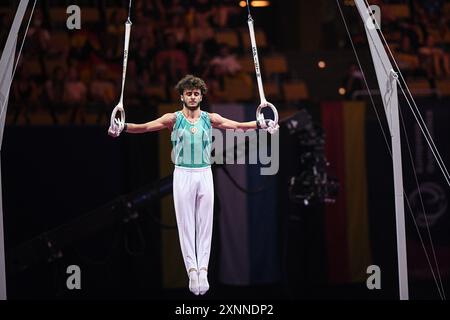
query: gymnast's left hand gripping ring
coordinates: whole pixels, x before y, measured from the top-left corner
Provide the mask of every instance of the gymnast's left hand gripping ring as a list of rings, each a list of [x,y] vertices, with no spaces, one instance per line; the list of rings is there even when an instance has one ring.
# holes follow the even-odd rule
[[[265,128],[266,126],[264,115],[261,110],[266,107],[270,107],[271,108],[274,115],[274,119],[271,121],[273,124],[270,129],[272,130],[267,130],[271,133],[275,132],[278,127],[278,113],[276,108],[272,103],[265,101],[258,106],[258,107],[256,111],[256,119],[259,123],[262,128]]]

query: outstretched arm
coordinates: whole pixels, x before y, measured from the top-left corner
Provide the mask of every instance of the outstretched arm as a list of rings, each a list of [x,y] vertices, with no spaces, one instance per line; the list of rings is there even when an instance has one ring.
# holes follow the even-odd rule
[[[216,113],[209,113],[211,123],[212,127],[216,128],[225,129],[241,129],[245,131],[251,129],[256,129],[257,127],[256,121],[244,122],[239,122],[225,118],[220,115]]]
[[[175,122],[176,117],[175,113],[167,113],[159,118],[149,122],[141,124],[130,123],[126,123],[125,130],[128,133],[142,133],[154,131],[158,131],[167,128],[172,128]]]

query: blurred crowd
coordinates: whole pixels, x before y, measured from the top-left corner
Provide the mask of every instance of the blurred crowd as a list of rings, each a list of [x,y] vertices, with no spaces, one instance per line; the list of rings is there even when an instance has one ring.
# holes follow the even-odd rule
[[[103,7],[95,1],[85,1],[82,11],[82,30],[68,31],[65,23],[68,16],[65,6],[60,8],[60,18],[50,0],[49,6],[52,10],[40,7],[36,10],[26,37],[25,45],[11,90],[10,99],[12,123],[16,123],[21,115],[30,123],[30,114],[39,109],[47,109],[54,123],[58,123],[60,114],[67,114],[71,123],[79,122],[84,123],[87,114],[95,114],[98,123],[108,119],[113,106],[118,102],[122,78],[124,30],[128,12],[128,1],[108,1],[108,7]],[[242,39],[237,28],[246,27],[246,10],[230,0],[196,0],[192,1],[174,0],[137,0],[133,2],[131,15],[132,27],[125,88],[126,104],[128,108],[162,102],[179,101],[173,88],[177,81],[186,74],[190,73],[203,77],[209,85],[208,99],[211,103],[223,98],[225,78],[238,77],[252,83],[250,75],[243,73],[236,55],[243,53]],[[217,31],[233,30],[232,38],[217,39]],[[3,15],[1,22],[6,25],[10,23]],[[238,40],[235,44],[231,42],[234,38]],[[8,35],[3,32],[2,39]]]
[[[208,102],[243,102],[254,101],[257,96],[254,78],[254,68],[249,46],[246,9],[237,5],[237,0],[134,0],[131,15],[132,26],[124,99],[128,108],[178,102],[177,94],[172,88],[184,74],[192,73],[205,79],[209,87]],[[30,117],[34,114],[47,114],[56,125],[63,116],[65,123],[85,123],[88,116],[95,117],[95,123],[106,123],[112,109],[118,101],[121,87],[125,20],[128,14],[128,0],[102,1],[77,1],[82,10],[81,29],[69,31],[66,26],[67,14],[66,9],[71,3],[62,6],[60,1],[47,0],[36,9],[27,34],[25,44],[10,92],[9,123],[15,124],[24,119],[25,123],[31,123]],[[450,42],[448,0],[371,0],[371,4],[380,5],[382,12],[382,31],[406,78],[424,78],[431,89],[436,88],[436,81],[450,77],[449,48]],[[264,73],[266,94],[275,99],[281,85],[295,77],[295,71],[289,69],[286,57],[274,51],[262,28],[257,30],[258,49]],[[357,65],[352,64],[341,78],[346,97],[351,99],[354,92],[365,88],[362,75]],[[305,85],[300,83],[285,89],[281,98],[303,99],[308,97]],[[4,10],[0,12],[0,41],[3,46],[13,17]],[[367,46],[365,35],[356,20],[351,23],[353,38],[356,45]],[[264,61],[265,57],[276,57],[270,60]]]
[[[436,89],[438,81],[450,78],[450,28],[449,1],[441,0],[372,0],[369,4],[380,6],[382,23],[381,28],[388,44],[387,50],[392,52],[404,76],[412,81],[416,79],[422,79],[425,87],[431,90]],[[355,91],[365,89],[362,74],[356,64],[352,64],[349,68],[347,74],[344,78],[343,83],[347,97],[351,97]],[[366,47],[365,34],[360,33],[354,37],[355,43]]]

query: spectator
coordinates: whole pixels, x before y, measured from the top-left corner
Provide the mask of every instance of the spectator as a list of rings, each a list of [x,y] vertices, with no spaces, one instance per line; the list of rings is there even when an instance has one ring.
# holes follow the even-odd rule
[[[187,73],[188,69],[188,63],[186,54],[182,50],[178,49],[175,36],[171,34],[166,36],[166,46],[164,49],[157,53],[155,60],[156,72],[161,78],[162,83],[167,83],[166,81],[172,83],[176,81],[176,79],[180,78]]]
[[[64,94],[63,99],[64,101],[72,111],[70,122],[73,124],[76,120],[77,114],[80,113],[82,123],[85,123],[85,105],[87,97],[87,89],[85,84],[80,80],[78,70],[74,65],[69,68],[68,77],[64,86]]]
[[[45,84],[44,90],[44,94],[45,104],[48,108],[51,116],[55,124],[58,124],[57,110],[62,110],[64,106],[64,69],[58,65],[53,71],[51,79],[47,80]]]
[[[107,29],[107,33],[106,38],[109,49],[113,52],[113,56],[117,56],[121,54],[123,49],[123,43],[124,31],[125,27],[124,25],[124,21],[120,21],[118,18],[118,13],[115,9],[109,18]]]
[[[210,65],[205,71],[203,76],[208,84],[208,103],[214,103],[218,102],[223,101],[224,95],[224,86],[225,80],[221,73],[220,67],[217,65]]]
[[[180,0],[172,0],[172,2],[170,6],[168,7],[167,12],[168,16],[183,16],[185,15],[187,11],[185,5],[184,7]]]
[[[138,41],[143,38],[146,37],[150,36],[153,32],[152,24],[149,18],[145,16],[144,16],[143,12],[139,11],[136,11],[136,14],[133,20],[133,38]]]
[[[246,11],[237,6],[235,0],[222,0],[217,4],[216,9],[212,12],[214,12],[214,25],[220,28],[232,27],[236,27],[242,24],[242,21],[245,21],[246,17],[242,14],[247,12]]]
[[[18,75],[17,79],[13,82],[12,87],[13,91],[12,100],[12,104],[15,108],[13,119],[13,123],[16,124],[21,113],[23,112],[24,117],[27,124],[31,124],[29,115],[30,111],[35,108],[35,102],[32,101],[33,92],[36,90],[37,86],[34,80],[30,78],[30,75],[27,69],[22,66],[18,71]]]
[[[218,66],[218,74],[221,76],[233,76],[242,69],[234,54],[231,54],[229,46],[224,43],[220,48],[219,55],[214,57],[210,62],[210,66]]]
[[[95,70],[93,79],[91,82],[89,90],[90,96],[92,99],[92,103],[97,107],[98,111],[97,124],[99,124],[105,115],[107,120],[114,103],[116,92],[114,84],[108,80],[106,75],[107,69],[104,65],[99,65]]]
[[[211,27],[214,14],[215,14],[215,8],[214,8],[209,0],[198,0],[194,1],[195,5],[194,4],[195,12],[195,22],[197,27],[202,28]]]
[[[165,30],[165,34],[173,34],[175,37],[177,43],[179,44],[183,44],[188,41],[187,40],[187,29],[185,26],[184,21],[181,15],[173,15],[170,20],[170,24],[169,25]]]
[[[345,95],[347,99],[352,99],[353,93],[356,91],[362,90],[364,87],[364,82],[363,75],[361,71],[356,64],[351,64],[349,68],[346,76],[344,77],[342,86],[345,90]]]
[[[420,2],[425,11],[426,15],[427,14],[431,21],[436,21],[440,20],[441,16],[441,14],[443,11],[444,1],[442,0],[421,0]]]
[[[29,29],[26,36],[27,38],[27,47],[25,51],[27,58],[36,57],[38,59],[44,76],[47,76],[47,73],[45,61],[46,56],[52,56],[56,54],[55,47],[51,46],[51,37],[49,32],[43,25],[43,18],[41,10],[37,10],[35,16]]]
[[[190,48],[193,50],[190,53],[191,68],[195,74],[203,74],[203,73],[207,66],[210,59],[210,58],[203,42],[197,42],[195,46]]]
[[[133,54],[137,69],[142,70],[149,69],[152,58],[154,54],[154,51],[150,48],[150,44],[148,39],[149,38],[145,37],[140,39],[138,47],[136,49],[135,53]]]
[[[429,77],[441,77],[445,74],[446,76],[450,75],[450,71],[449,58],[448,54],[444,52],[444,50],[436,46],[434,40],[433,36],[429,35],[426,39],[426,44],[419,49],[419,51],[423,66],[427,73]]]
[[[135,107],[141,105],[141,97],[143,94],[142,88],[140,86],[140,82],[139,80],[140,76],[137,72],[136,62],[132,59],[129,59],[127,67],[127,79],[125,83],[125,87],[124,94],[126,97],[126,105],[130,107]],[[121,86],[121,82],[120,84],[117,86]]]

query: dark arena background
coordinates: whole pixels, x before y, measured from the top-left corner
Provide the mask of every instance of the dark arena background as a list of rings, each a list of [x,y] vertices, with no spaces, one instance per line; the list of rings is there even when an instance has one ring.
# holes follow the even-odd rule
[[[171,138],[169,130],[139,134],[122,133],[117,139],[108,135],[111,113],[119,100],[122,83],[125,26],[130,1],[30,1],[11,47],[7,48],[7,41],[20,0],[0,3],[1,93],[1,145],[2,231],[0,292],[2,300],[111,300],[188,301],[191,305],[232,300],[242,304],[248,301],[362,300],[399,300],[398,236],[389,126],[364,25],[353,0],[250,1],[265,97],[277,107],[279,118],[278,138],[270,137],[272,162],[278,160],[275,175],[261,175],[262,161],[255,164],[217,163],[212,165],[214,184],[214,216],[208,292],[201,297],[191,294],[180,248],[172,194]],[[445,300],[450,278],[450,186],[446,169],[450,162],[450,0],[372,0],[369,4],[378,6],[382,34],[411,93],[442,161],[438,162],[402,91],[398,88],[403,172],[403,193],[406,241],[408,291],[410,300]],[[186,73],[203,78],[209,88],[200,108],[237,121],[253,121],[260,101],[247,21],[246,1],[232,0],[134,0],[129,14],[132,23],[123,100],[127,122],[144,123],[182,108],[175,85]],[[79,275],[79,288],[69,286],[75,273]]]

